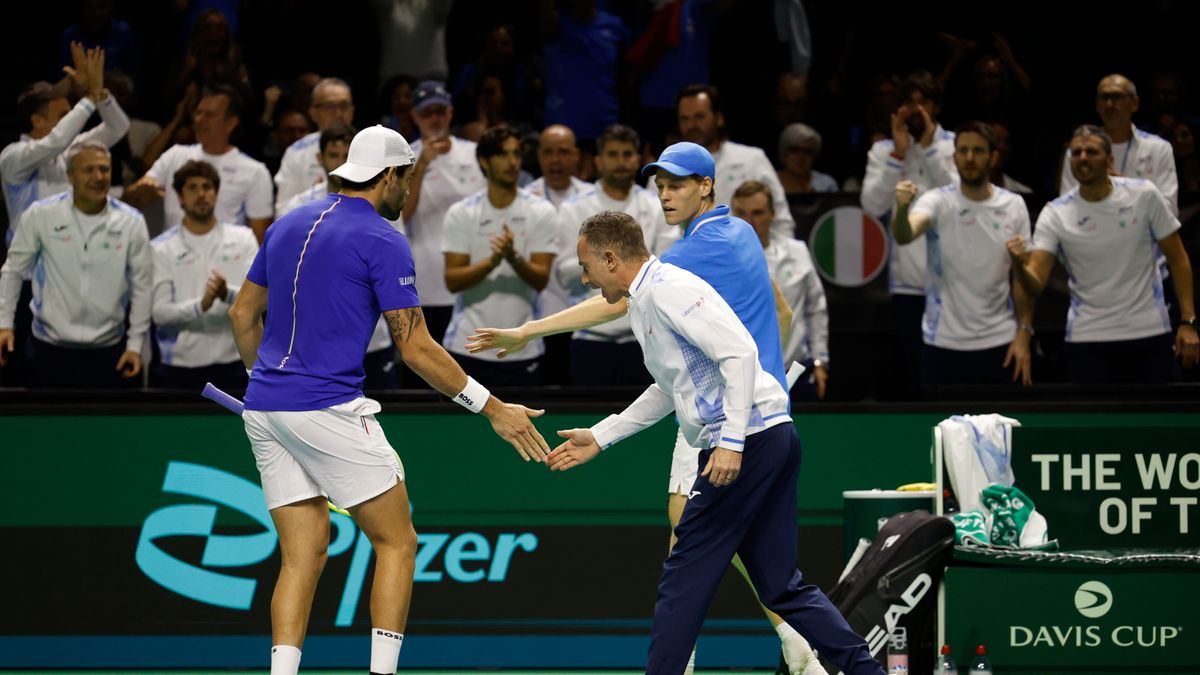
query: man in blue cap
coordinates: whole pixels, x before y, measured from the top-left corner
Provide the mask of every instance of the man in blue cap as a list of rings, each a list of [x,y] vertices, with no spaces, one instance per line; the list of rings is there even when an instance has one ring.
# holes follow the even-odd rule
[[[654,174],[665,219],[670,225],[684,227],[683,237],[661,256],[661,260],[698,275],[721,295],[755,340],[760,367],[787,390],[776,301],[779,293],[770,278],[764,252],[751,225],[730,215],[730,207],[714,202],[714,159],[706,149],[688,141],[668,146],[657,161],[642,168],[645,175]],[[521,350],[531,340],[552,334],[591,327],[624,315],[629,307],[624,298],[611,305],[599,295],[556,314],[509,329],[478,328],[468,343],[468,351],[499,349],[500,358]],[[840,615],[816,587],[805,585],[798,573],[794,581],[798,593],[809,593],[805,622],[806,631],[827,659],[842,664],[846,672],[883,672],[870,656],[864,641],[853,634]],[[698,479],[700,450],[677,440],[672,467],[668,513],[673,528],[680,522],[695,485],[710,484],[707,478]],[[821,673],[809,647],[791,624],[775,616],[791,673]],[[683,673],[687,651],[676,669],[673,656],[665,657],[671,665],[660,672]],[[794,526],[795,498],[789,505]],[[796,551],[780,553],[794,559]],[[681,647],[672,643],[671,654]],[[706,600],[700,612],[708,609]]]

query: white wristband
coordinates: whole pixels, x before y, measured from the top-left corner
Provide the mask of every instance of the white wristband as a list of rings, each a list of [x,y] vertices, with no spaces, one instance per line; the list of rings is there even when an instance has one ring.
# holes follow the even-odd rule
[[[461,392],[453,398],[455,402],[474,413],[478,413],[482,411],[490,396],[489,390],[479,383],[472,377],[468,377],[467,383]]]

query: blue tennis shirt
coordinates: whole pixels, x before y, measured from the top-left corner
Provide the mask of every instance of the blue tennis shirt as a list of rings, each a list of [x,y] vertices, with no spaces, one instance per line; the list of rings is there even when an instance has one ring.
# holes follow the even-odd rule
[[[245,396],[245,409],[292,411],[318,410],[349,401],[362,395],[363,358],[382,311],[419,306],[413,257],[407,239],[382,218],[366,200],[333,194],[288,213],[271,225],[246,278],[269,291],[263,338]]]
[[[761,367],[781,384],[784,391],[788,392],[772,283],[761,243],[752,226],[745,221],[729,215],[729,205],[718,205],[713,210],[703,213],[688,225],[682,238],[661,255],[660,259],[696,274],[714,288],[732,309],[755,340]]]

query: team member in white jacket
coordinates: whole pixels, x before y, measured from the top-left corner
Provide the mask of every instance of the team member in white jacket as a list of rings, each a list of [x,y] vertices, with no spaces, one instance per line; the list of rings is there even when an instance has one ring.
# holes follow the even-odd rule
[[[295,196],[318,185],[326,182],[326,168],[319,159],[319,144],[322,132],[336,124],[352,125],[355,109],[350,86],[338,78],[323,78],[313,87],[308,115],[318,130],[308,134],[290,145],[283,154],[279,169],[273,179],[276,190],[274,206],[277,216],[287,212],[289,203]]]
[[[32,271],[33,287],[33,338],[31,342],[32,384],[39,387],[120,387],[122,379],[138,377],[142,368],[141,352],[150,321],[151,259],[147,228],[142,213],[108,196],[112,165],[108,148],[101,144],[90,142],[74,146],[67,159],[68,177],[73,191],[36,202],[24,212],[0,275],[0,366],[14,347],[13,321],[22,278]],[[124,332],[127,311],[130,325],[127,336]]]
[[[34,202],[70,189],[65,152],[72,143],[96,142],[108,148],[119,142],[129,129],[129,119],[116,101],[103,86],[104,53],[101,49],[90,50],[85,56],[80,45],[73,43],[72,48],[76,63],[72,78],[83,86],[86,94],[71,108],[62,82],[57,86],[42,81],[31,85],[18,98],[17,105],[20,121],[29,125],[18,141],[8,144],[0,154],[0,170],[9,220],[6,242],[11,242],[21,214]],[[82,131],[89,118],[97,111],[102,123],[87,132]]]
[[[786,330],[782,330],[784,363],[801,362],[810,376],[797,382],[792,391],[793,397],[805,400],[825,398],[829,369],[829,334],[826,296],[806,243],[800,240],[771,233],[773,217],[772,204],[768,187],[756,181],[749,181],[736,188],[731,207],[733,215],[751,224],[763,247],[770,275],[784,302],[777,304],[777,311],[788,320]]]
[[[712,597],[735,553],[739,553],[762,603],[806,636],[823,657],[852,674],[883,674],[862,640],[818,588],[805,582],[795,563],[797,544],[796,511],[800,445],[788,408],[788,396],[781,383],[761,368],[754,339],[722,296],[698,276],[649,255],[640,226],[627,214],[608,211],[589,218],[580,229],[577,252],[585,281],[601,290],[606,301],[615,304],[628,297],[628,315],[654,383],[625,410],[589,428],[559,431],[566,440],[546,458],[551,470],[566,470],[595,458],[603,449],[653,425],[673,411],[689,444],[704,449],[697,460],[700,471],[675,533],[677,541],[664,565],[659,587],[646,673],[650,675],[677,675],[684,671]]]
[[[228,312],[259,248],[253,233],[249,228],[217,222],[215,206],[221,180],[215,168],[206,162],[194,160],[186,163],[174,174],[173,185],[184,214],[181,224],[170,229],[152,241],[154,284],[152,312],[160,361],[154,372],[154,385],[158,387],[199,390],[207,381],[222,387],[241,389],[246,387],[247,378],[233,339]]]
[[[560,256],[555,265],[555,278],[569,294],[570,306],[600,293],[583,285],[575,246],[580,226],[586,219],[603,211],[621,211],[633,217],[643,229],[647,246],[653,254],[661,254],[679,238],[680,229],[667,224],[657,197],[634,181],[640,164],[639,139],[635,129],[616,123],[606,128],[598,138],[595,164],[600,178],[583,193],[567,201],[560,207],[558,217]],[[640,353],[627,316],[572,333],[570,367],[572,383],[579,386],[645,385],[651,381],[649,375],[641,363]]]
[[[866,172],[861,193],[863,211],[887,224],[891,218],[896,185],[903,180],[911,181],[918,188],[918,193],[958,181],[954,163],[954,135],[941,127],[936,121],[941,91],[928,71],[915,71],[901,85],[901,105],[891,117],[892,139],[877,141],[868,152]],[[919,386],[918,369],[923,348],[921,325],[925,302],[927,251],[924,245],[898,245],[894,241],[890,253],[888,279],[895,318],[897,337],[910,378],[909,387],[915,391]]]

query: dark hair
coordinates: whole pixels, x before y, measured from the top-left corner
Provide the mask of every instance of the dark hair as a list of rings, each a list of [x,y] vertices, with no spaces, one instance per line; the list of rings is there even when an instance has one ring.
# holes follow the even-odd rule
[[[203,88],[201,98],[222,95],[227,97],[228,103],[226,111],[226,118],[233,117],[237,117],[240,119],[243,109],[243,98],[236,88],[227,84],[222,83],[208,84]]]
[[[634,218],[626,213],[613,211],[604,211],[590,217],[581,224],[579,235],[587,239],[589,248],[594,251],[613,250],[622,260],[629,261],[646,258],[650,255],[645,243],[643,230]]]
[[[50,102],[59,98],[65,98],[64,94],[47,82],[39,81],[27,87],[17,98],[17,108],[24,131],[32,130],[31,116],[35,114],[44,115]]]
[[[220,185],[220,177],[215,168],[209,162],[198,160],[189,160],[174,173],[172,185],[177,194],[182,195],[182,191],[188,179],[195,177],[208,179],[213,185],[214,191],[219,191]]]
[[[387,174],[390,169],[395,169],[397,174],[402,176],[407,172],[413,169],[414,164],[407,164],[409,165],[388,167],[380,171],[374,177],[362,182],[354,182],[340,177],[336,177],[340,182],[340,192],[354,191],[359,192],[371,191]]]
[[[597,153],[602,153],[606,144],[612,142],[622,142],[632,144],[636,150],[640,149],[640,140],[637,131],[628,126],[620,124],[612,124],[604,129],[600,135],[595,141]]]
[[[957,140],[962,134],[969,133],[976,134],[984,138],[990,152],[996,151],[995,133],[991,126],[987,123],[979,121],[970,121],[962,124],[956,128],[955,132],[956,138],[955,142],[957,145]]]
[[[391,99],[396,89],[403,85],[407,85],[414,93],[418,84],[418,80],[412,76],[404,74],[396,74],[389,77],[379,88],[378,103],[381,114],[386,115],[391,114]]]
[[[900,86],[900,101],[901,105],[908,102],[914,93],[921,93],[923,97],[937,104],[941,103],[942,92],[933,75],[927,70],[915,70],[903,80]]]
[[[705,95],[709,98],[711,109],[714,115],[722,112],[721,98],[719,91],[715,86],[706,84],[690,84],[681,88],[677,94],[675,102],[675,109],[678,110],[680,103],[683,99],[701,95]]]
[[[480,138],[476,147],[476,158],[480,160],[503,154],[503,143],[510,138],[516,139],[520,144],[523,138],[513,126],[502,123],[487,129]]]
[[[1106,154],[1112,155],[1112,144],[1111,137],[1099,126],[1088,124],[1076,127],[1072,133],[1071,139],[1079,137],[1089,137],[1094,136],[1100,138]]]
[[[755,180],[750,180],[742,183],[735,191],[733,195],[734,199],[751,197],[756,194],[765,194],[767,198],[767,203],[773,213],[774,211],[774,206],[771,193],[769,187],[763,183]]]
[[[342,142],[350,144],[357,131],[353,126],[339,122],[337,122],[321,132],[319,139],[319,151],[324,152],[329,144],[336,142]]]

